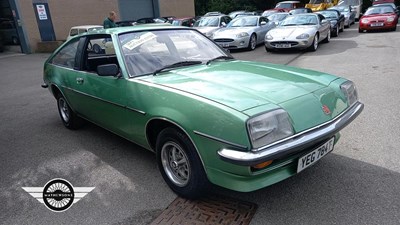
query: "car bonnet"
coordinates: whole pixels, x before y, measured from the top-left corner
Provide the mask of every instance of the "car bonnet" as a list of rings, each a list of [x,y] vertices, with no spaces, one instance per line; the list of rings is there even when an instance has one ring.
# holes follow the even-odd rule
[[[329,83],[337,78],[336,76],[325,74],[318,72],[296,68],[279,65],[241,61],[231,61],[213,62],[209,65],[200,65],[189,67],[185,67],[163,72],[154,76],[147,76],[138,78],[138,79],[158,85],[169,88],[188,93],[208,99],[241,111],[258,106],[266,104],[278,104],[313,92],[326,87]]]

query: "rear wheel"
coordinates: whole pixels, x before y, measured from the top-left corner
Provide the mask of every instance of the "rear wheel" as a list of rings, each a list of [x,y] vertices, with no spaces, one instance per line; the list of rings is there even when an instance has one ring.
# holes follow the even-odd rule
[[[340,31],[339,30],[339,26],[337,26],[333,35],[335,37],[337,37],[338,36]]]
[[[207,188],[209,184],[208,180],[201,161],[194,146],[188,137],[182,132],[174,128],[166,128],[158,135],[156,143],[157,161],[159,169],[165,181],[172,190],[179,195],[186,198],[192,199],[200,197]]]
[[[84,120],[76,115],[76,113],[74,113],[68,104],[65,98],[60,93],[57,97],[57,102],[59,114],[62,121],[65,127],[67,127],[69,129],[77,129],[81,127],[84,123]]]
[[[249,41],[248,50],[254,50],[256,47],[257,43],[257,39],[255,34],[252,34],[250,37]]]

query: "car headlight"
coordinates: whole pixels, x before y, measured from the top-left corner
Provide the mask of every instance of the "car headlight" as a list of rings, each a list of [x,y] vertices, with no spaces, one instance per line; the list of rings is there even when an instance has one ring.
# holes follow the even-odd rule
[[[368,23],[369,22],[368,19],[362,19],[361,22],[364,23]]]
[[[393,17],[389,17],[388,19],[387,17],[387,22],[393,22],[395,18]]]
[[[246,32],[242,32],[242,33],[237,34],[236,37],[240,38],[249,36],[250,35]]]
[[[286,111],[282,109],[277,109],[272,111],[271,111],[249,119],[247,122],[247,127],[250,138],[253,148],[259,148],[292,135],[293,135],[293,129],[289,119],[289,117]]]
[[[267,33],[265,37],[265,40],[273,40],[273,37],[269,34]]]
[[[303,34],[302,34],[296,37],[296,39],[307,39],[311,36],[309,34],[305,33]]]
[[[347,98],[348,106],[350,106],[356,102],[358,101],[358,94],[355,86],[353,82],[351,81],[347,81],[340,86],[341,90]]]

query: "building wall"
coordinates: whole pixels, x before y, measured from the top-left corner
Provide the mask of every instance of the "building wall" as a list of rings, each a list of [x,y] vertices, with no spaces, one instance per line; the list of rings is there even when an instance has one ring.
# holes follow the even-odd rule
[[[120,14],[119,5],[119,0],[53,0],[34,0],[37,1],[47,2],[49,7],[56,39],[57,40],[66,40],[70,27],[80,25],[102,25],[103,20],[108,16],[109,11],[115,11],[119,15]],[[19,8],[19,12],[26,35],[28,39],[28,44],[33,53],[37,51],[38,44],[41,40],[32,0],[14,0]],[[194,16],[194,0],[152,0],[154,1],[158,1],[160,10],[160,16],[175,16],[179,17],[190,16]],[[135,7],[135,0],[130,0]],[[118,15],[117,20],[117,21],[121,20]]]
[[[194,0],[159,0],[160,8],[160,16],[169,16],[184,17],[195,16]]]

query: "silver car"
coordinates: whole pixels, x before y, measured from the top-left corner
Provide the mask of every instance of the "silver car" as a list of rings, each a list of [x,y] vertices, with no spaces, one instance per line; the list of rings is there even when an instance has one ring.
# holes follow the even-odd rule
[[[215,31],[216,31],[224,27],[232,20],[229,16],[225,15],[219,15],[217,16],[206,16],[202,17],[194,23],[193,28],[194,28],[201,32],[208,37],[211,38]]]
[[[323,41],[325,42],[329,42],[331,37],[330,26],[330,22],[323,16],[319,14],[313,13],[307,13],[305,14],[298,14],[289,16],[280,23],[280,25],[273,29],[268,32],[265,37],[265,47],[267,51],[282,49],[288,49],[292,48],[303,49],[308,49],[312,51],[317,50],[319,43]]]
[[[351,6],[349,5],[342,5],[338,6],[331,7],[328,9],[333,9],[338,10],[343,16],[344,14],[345,20],[345,27],[349,27],[356,22],[355,21],[356,12],[352,10]]]
[[[264,38],[267,32],[276,26],[274,22],[269,22],[267,18],[262,16],[243,16],[234,19],[228,24],[226,28],[223,28],[215,32],[212,39],[223,48],[234,49],[246,48],[249,50],[254,50],[258,44],[264,43]]]

